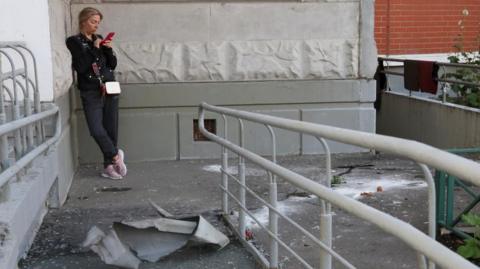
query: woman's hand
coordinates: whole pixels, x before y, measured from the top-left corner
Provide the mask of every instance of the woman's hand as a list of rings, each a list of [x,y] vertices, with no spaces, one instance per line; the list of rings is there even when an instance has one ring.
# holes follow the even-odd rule
[[[105,40],[102,44],[102,46],[109,47],[107,48],[112,48],[112,44],[111,46],[112,41],[110,40]]]
[[[94,45],[96,48],[100,48],[100,44],[101,40],[102,39],[99,38],[95,39],[94,44]]]

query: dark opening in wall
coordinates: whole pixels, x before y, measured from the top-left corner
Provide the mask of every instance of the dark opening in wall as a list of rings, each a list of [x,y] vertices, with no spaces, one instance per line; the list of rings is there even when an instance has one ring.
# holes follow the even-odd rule
[[[209,141],[209,139],[204,136],[200,131],[199,128],[198,121],[199,120],[195,119],[193,121],[193,137],[194,141]],[[205,119],[204,121],[205,129],[209,131],[211,133],[216,134],[216,119]]]

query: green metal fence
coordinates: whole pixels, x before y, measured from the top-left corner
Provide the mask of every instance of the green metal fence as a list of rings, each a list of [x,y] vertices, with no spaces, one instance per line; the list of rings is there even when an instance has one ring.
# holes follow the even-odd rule
[[[462,215],[469,213],[480,201],[480,190],[471,184],[460,179],[445,172],[436,170],[435,175],[435,180],[437,203],[436,220],[438,229],[443,228],[448,230],[458,236],[466,239],[471,237],[466,231],[466,226],[461,221]],[[455,200],[456,194],[462,191],[465,192],[471,199],[467,204],[456,210],[455,207],[456,205]],[[466,149],[453,149],[447,151],[449,152],[460,155],[471,154],[480,154],[480,148],[470,148]]]

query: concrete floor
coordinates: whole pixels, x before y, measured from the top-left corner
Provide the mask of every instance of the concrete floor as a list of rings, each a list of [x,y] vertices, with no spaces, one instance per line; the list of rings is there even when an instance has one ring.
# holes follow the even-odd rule
[[[89,229],[94,224],[106,230],[113,221],[147,218],[157,216],[148,203],[149,198],[174,215],[188,215],[201,214],[219,229],[231,235],[219,218],[221,195],[218,185],[220,181],[219,160],[183,160],[128,164],[129,174],[124,180],[116,181],[99,178],[99,166],[81,166],[75,177],[67,203],[61,209],[53,209],[49,212],[27,257],[19,263],[21,268],[49,269],[98,268],[116,268],[104,264],[94,253],[79,246]],[[413,225],[424,232],[427,228],[427,188],[419,168],[414,162],[382,154],[378,155],[366,154],[333,155],[333,175],[341,175],[342,183],[336,187],[337,191],[390,214]],[[385,233],[367,222],[350,215],[334,207],[333,226],[334,248],[358,268],[416,268],[416,254],[393,236]],[[257,268],[254,258],[234,239],[231,244],[218,252],[212,249],[194,247],[186,248],[155,263],[142,263],[140,268]],[[306,229],[318,235],[319,202],[317,198],[312,197],[279,179],[279,199],[280,210],[298,222]],[[324,160],[322,156],[290,156],[279,159],[280,164],[314,180],[321,182],[324,176]],[[280,237],[318,269],[318,248],[291,226],[281,221]],[[259,168],[247,163],[247,185],[262,197],[266,197],[268,190],[268,176]],[[254,242],[268,254],[268,238],[250,218],[248,226],[254,233]],[[264,223],[268,219],[267,210],[247,195],[247,206]],[[281,249],[280,268],[302,268],[295,259]],[[235,170],[236,160],[230,160],[231,170]],[[230,182],[233,193],[238,189]],[[335,268],[343,268],[340,264],[335,264]],[[360,195],[364,191],[372,195]],[[379,185],[382,191],[377,193]]]

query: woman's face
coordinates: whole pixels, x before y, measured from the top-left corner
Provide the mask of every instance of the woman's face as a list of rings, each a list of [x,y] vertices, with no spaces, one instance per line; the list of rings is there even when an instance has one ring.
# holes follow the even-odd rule
[[[86,21],[82,24],[82,31],[87,34],[93,34],[96,32],[101,20],[99,15],[93,15]]]

